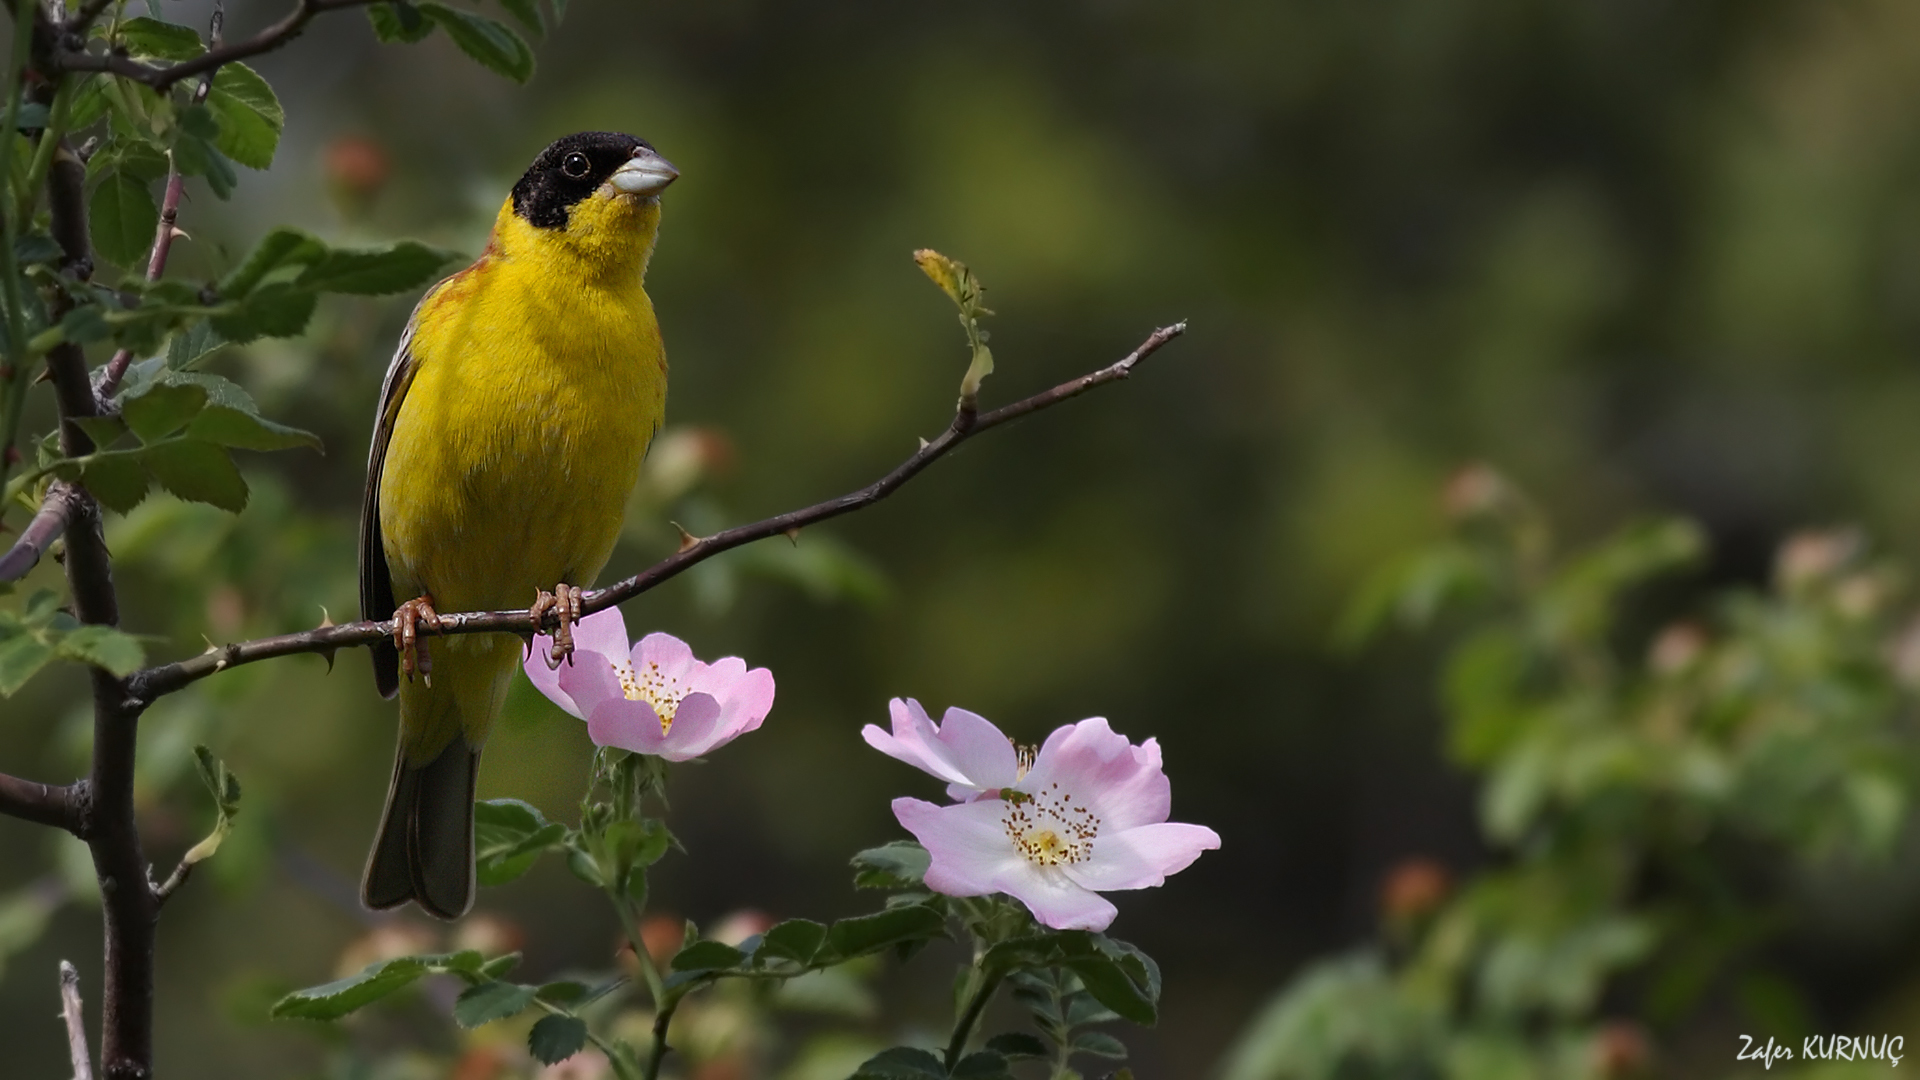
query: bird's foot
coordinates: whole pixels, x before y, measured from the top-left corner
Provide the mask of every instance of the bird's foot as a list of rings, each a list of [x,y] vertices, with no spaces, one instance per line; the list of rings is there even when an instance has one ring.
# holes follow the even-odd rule
[[[572,626],[580,619],[583,605],[583,589],[560,582],[553,593],[538,589],[535,602],[529,610],[529,616],[535,633],[541,632],[545,618],[549,612],[557,613],[558,625],[553,634],[551,651],[546,660],[550,670],[556,670],[562,662],[570,662],[574,649]]]
[[[418,598],[404,602],[395,609],[393,620],[394,643],[400,654],[402,669],[410,682],[417,669],[426,686],[431,687],[431,658],[428,643],[420,638],[421,631],[436,632],[440,629],[440,621],[431,596],[424,594]]]

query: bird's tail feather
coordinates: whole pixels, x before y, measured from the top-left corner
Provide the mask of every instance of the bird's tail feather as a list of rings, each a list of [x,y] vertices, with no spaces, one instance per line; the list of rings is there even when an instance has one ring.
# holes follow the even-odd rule
[[[422,766],[408,766],[404,743],[398,753],[385,811],[363,880],[362,901],[371,909],[391,908],[412,900],[438,919],[457,919],[470,908],[474,892],[473,811],[479,752],[458,735],[434,758]]]

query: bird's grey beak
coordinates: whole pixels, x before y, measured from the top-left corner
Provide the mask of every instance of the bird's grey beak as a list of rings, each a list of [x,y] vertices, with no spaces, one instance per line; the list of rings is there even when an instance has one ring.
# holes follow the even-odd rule
[[[642,148],[637,155],[619,167],[609,178],[609,183],[620,193],[648,196],[658,194],[680,175],[673,165],[655,152]]]

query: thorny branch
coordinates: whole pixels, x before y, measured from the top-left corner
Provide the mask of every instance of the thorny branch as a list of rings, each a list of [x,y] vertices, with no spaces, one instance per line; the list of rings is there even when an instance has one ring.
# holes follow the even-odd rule
[[[179,208],[184,192],[184,177],[169,153],[168,173],[155,234],[144,278],[150,284],[158,281],[164,272],[173,241],[181,233],[177,226]],[[103,369],[97,383],[96,392],[103,399],[112,397],[133,358],[133,351],[127,347],[118,350]],[[217,1],[209,28],[209,42],[213,51],[219,51],[224,23],[224,8]],[[206,71],[193,95],[193,104],[204,104],[219,70],[217,66]]]
[[[34,567],[48,548],[64,531],[76,511],[76,504],[81,495],[72,484],[56,480],[49,485],[40,509],[24,528],[10,549],[0,556],[0,583],[18,580]]]
[[[117,53],[89,53],[73,46],[84,42],[67,42],[51,58],[57,70],[71,72],[107,72],[143,83],[157,90],[164,90],[180,80],[217,69],[224,64],[278,49],[300,34],[315,16],[331,11],[366,6],[376,0],[300,0],[298,5],[278,22],[242,41],[212,49],[198,57],[166,65],[147,64]],[[83,35],[85,24],[77,17],[75,21]],[[77,36],[70,24],[68,34]]]
[[[594,613],[641,594],[714,555],[764,538],[794,534],[805,526],[846,514],[881,500],[971,436],[1054,405],[1102,385],[1129,377],[1137,365],[1187,329],[1184,322],[1160,328],[1120,361],[1017,402],[986,413],[959,410],[948,428],[886,475],[864,488],[825,502],[701,538],[688,538],[679,551],[630,579],[585,594],[584,613]],[[392,635],[392,620],[327,625],[308,631],[216,646],[197,657],[136,672],[127,679],[128,696],[142,706],[216,672],[239,665],[282,656],[311,653],[331,656],[338,648],[369,645]],[[529,612],[519,610],[439,615],[439,634],[494,632],[530,633]]]

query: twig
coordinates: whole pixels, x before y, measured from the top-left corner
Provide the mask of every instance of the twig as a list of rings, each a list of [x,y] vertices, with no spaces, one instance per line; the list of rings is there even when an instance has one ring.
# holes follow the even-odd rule
[[[92,1080],[93,1072],[79,988],[79,974],[71,963],[62,959],[59,966],[63,1018],[67,1032],[74,1080]]]
[[[163,274],[174,238],[178,234],[177,223],[179,207],[184,193],[184,179],[170,153],[168,159],[168,175],[145,277],[149,284],[158,281]],[[104,400],[112,397],[133,358],[133,349],[123,348],[117,351],[101,371],[95,392]],[[224,22],[224,6],[216,0],[209,28],[209,47],[215,52],[220,48]],[[219,70],[216,66],[205,73],[193,96],[193,104],[204,104]]]
[[[60,70],[71,72],[108,72],[146,84],[156,90],[164,90],[180,80],[215,69],[225,64],[277,49],[296,37],[315,16],[326,12],[364,6],[376,0],[300,0],[296,8],[278,22],[243,41],[210,50],[198,57],[166,65],[146,64],[115,53],[96,54],[77,51],[60,51],[53,56],[53,63]]]
[[[0,773],[0,814],[44,825],[60,828],[84,838],[85,826],[85,792],[84,781],[68,786],[54,786]]]
[[[164,905],[173,893],[187,881],[195,864],[182,858],[165,882],[153,888],[156,909]]]
[[[881,500],[964,441],[977,434],[1057,404],[1102,385],[1130,377],[1134,368],[1187,328],[1184,322],[1158,329],[1125,358],[1113,364],[997,410],[972,416],[960,412],[946,430],[880,479],[859,490],[822,503],[698,539],[634,577],[585,594],[584,613],[598,612],[649,590],[710,557],[757,540],[793,533],[802,527],[850,513]],[[340,648],[373,644],[391,636],[394,624],[390,621],[361,621],[213,647],[195,658],[137,671],[126,680],[129,697],[143,706],[160,697],[227,668],[282,656],[310,653],[329,654]],[[439,634],[494,632],[528,633],[529,613],[524,610],[441,614]]]
[[[38,512],[28,523],[10,549],[0,556],[0,583],[18,580],[34,567],[47,549],[63,532],[75,510],[78,494],[72,486],[57,479],[50,484]]]

